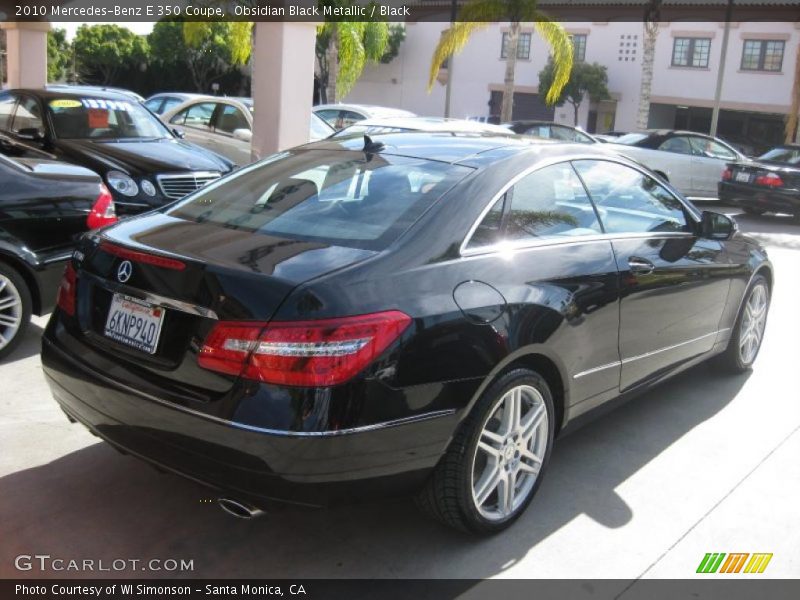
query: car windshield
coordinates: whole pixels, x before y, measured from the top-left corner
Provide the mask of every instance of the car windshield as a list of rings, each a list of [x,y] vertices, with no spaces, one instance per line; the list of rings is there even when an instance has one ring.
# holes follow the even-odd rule
[[[263,234],[381,251],[390,244],[455,183],[471,172],[471,168],[414,158],[336,150],[297,149],[270,157],[202,190],[167,210],[167,214],[178,218]]]
[[[630,145],[634,145],[639,142],[647,138],[648,136],[647,134],[639,133],[629,133],[616,138],[615,143]]]
[[[48,107],[51,113],[56,137],[64,139],[114,139],[165,138],[169,137],[168,131],[152,113],[134,101],[71,97],[72,98],[55,98],[48,101]]]
[[[778,147],[770,150],[758,158],[762,160],[792,165],[796,165],[800,164],[800,147]]]

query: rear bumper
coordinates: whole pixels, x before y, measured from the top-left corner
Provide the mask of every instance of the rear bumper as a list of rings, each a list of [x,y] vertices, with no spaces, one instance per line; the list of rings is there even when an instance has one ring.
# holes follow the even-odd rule
[[[220,496],[230,496],[259,505],[274,500],[317,506],[413,492],[421,485],[444,451],[459,418],[454,411],[443,411],[347,431],[303,432],[273,431],[216,419],[167,402],[122,385],[71,356],[45,335],[43,339],[42,360],[47,381],[56,400],[67,414],[119,449],[159,466],[214,488]]]
[[[800,190],[777,190],[766,188],[760,188],[750,185],[723,181],[718,184],[719,200],[738,206],[758,208],[771,211],[783,211],[793,213],[800,213]]]

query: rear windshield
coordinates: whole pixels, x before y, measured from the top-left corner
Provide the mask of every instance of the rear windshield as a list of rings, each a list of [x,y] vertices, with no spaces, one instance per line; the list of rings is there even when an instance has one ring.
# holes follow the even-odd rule
[[[796,165],[800,164],[800,147],[779,147],[770,150],[761,156],[759,159],[792,165]]]
[[[621,136],[616,139],[615,142],[616,143],[628,145],[634,145],[648,137],[648,134],[636,133],[630,133]]]
[[[167,210],[171,216],[240,230],[359,248],[381,250],[389,245],[447,190],[470,172],[471,168],[420,159],[359,152],[305,149],[281,153],[246,168],[205,188]]]

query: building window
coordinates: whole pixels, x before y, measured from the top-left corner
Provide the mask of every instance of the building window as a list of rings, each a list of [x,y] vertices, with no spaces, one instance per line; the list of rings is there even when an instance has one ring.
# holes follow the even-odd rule
[[[744,40],[741,68],[743,70],[770,71],[776,72],[781,71],[783,58],[785,47],[785,41],[781,40]]]
[[[707,38],[675,38],[673,47],[672,64],[674,66],[701,68],[707,68],[709,64],[709,60],[711,39]]]
[[[517,47],[517,59],[521,59],[526,60],[530,59],[531,38],[533,34],[529,33],[520,33],[519,35]],[[502,35],[501,56],[503,59],[507,58],[508,35],[505,31]]]
[[[579,62],[585,60],[586,49],[587,35],[583,34],[575,34],[570,36],[573,44],[574,54],[574,61]]]

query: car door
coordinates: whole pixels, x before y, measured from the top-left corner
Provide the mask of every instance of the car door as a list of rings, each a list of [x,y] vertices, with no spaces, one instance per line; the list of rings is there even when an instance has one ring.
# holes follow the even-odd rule
[[[624,391],[654,378],[693,358],[711,350],[717,338],[730,284],[730,262],[722,242],[699,237],[698,216],[667,188],[645,172],[630,166],[605,160],[580,160],[574,164],[596,206],[605,232],[611,239],[621,279],[620,322],[619,345],[621,360],[620,390]]]
[[[217,103],[212,101],[210,102],[199,102],[191,104],[180,111],[170,119],[170,126],[174,127],[180,132],[184,134],[186,140],[216,152],[219,146],[214,138],[212,122]]]
[[[251,163],[251,144],[249,140],[235,137],[249,131],[252,136],[251,124],[244,112],[235,104],[220,103],[214,117],[214,129],[217,145],[216,151],[241,166]]]
[[[698,197],[716,198],[718,191],[718,184],[728,162],[736,161],[738,157],[734,150],[711,138],[700,136],[689,136],[693,152],[692,163],[692,170],[693,190]]]
[[[651,169],[660,171],[666,175],[672,185],[686,195],[691,195],[695,192],[692,174],[693,162],[692,164],[693,154],[688,135],[677,135],[669,137],[660,143],[656,150],[661,153],[654,162],[649,161],[645,163]]]

